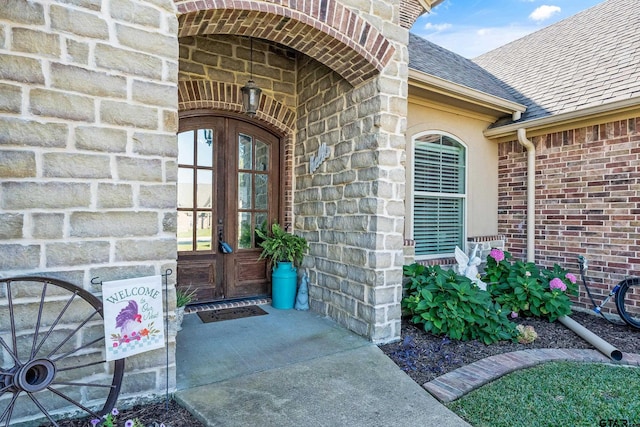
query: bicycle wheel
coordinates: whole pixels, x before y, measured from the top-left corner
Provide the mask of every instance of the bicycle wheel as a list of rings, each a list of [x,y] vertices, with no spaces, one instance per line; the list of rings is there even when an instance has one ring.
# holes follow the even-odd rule
[[[640,329],[640,278],[628,278],[619,283],[620,288],[616,294],[616,307],[622,319],[629,325]]]
[[[45,418],[54,426],[58,426],[54,418],[71,414],[99,418],[112,410],[117,400],[124,372],[124,359],[109,362],[105,360],[102,302],[91,293],[70,283],[60,280],[38,277],[20,277],[0,280],[0,426],[9,427],[13,421]]]

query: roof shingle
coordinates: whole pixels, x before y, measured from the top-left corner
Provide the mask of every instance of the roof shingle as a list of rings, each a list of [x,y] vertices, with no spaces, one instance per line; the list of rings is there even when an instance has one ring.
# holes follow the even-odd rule
[[[478,57],[472,60],[518,93],[512,94],[528,107],[521,120],[529,120],[578,110],[591,106],[609,103],[638,96],[640,81],[640,14],[638,0],[608,0],[580,13]]]
[[[409,68],[476,90],[511,101],[517,102],[507,88],[496,78],[474,62],[439,46],[416,35],[409,33]]]

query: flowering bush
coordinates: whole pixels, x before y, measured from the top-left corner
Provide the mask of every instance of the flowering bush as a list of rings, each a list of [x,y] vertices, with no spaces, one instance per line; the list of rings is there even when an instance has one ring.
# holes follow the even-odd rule
[[[406,313],[411,314],[413,323],[422,324],[425,330],[437,335],[444,334],[451,338],[465,341],[477,339],[487,345],[501,340],[515,340],[517,333],[515,325],[507,319],[508,311],[503,311],[500,305],[492,300],[490,295],[473,284],[469,278],[457,274],[450,270],[444,270],[438,266],[427,267],[417,264],[404,266],[404,273],[409,279],[407,286],[407,295],[402,301],[402,306]]]
[[[499,303],[506,309],[510,310],[517,315],[545,317],[554,322],[557,318],[571,313],[571,301],[568,295],[577,295],[576,277],[556,264],[552,269],[540,269],[534,263],[518,261],[512,262],[509,252],[493,249],[487,258],[487,263],[482,280],[487,283],[487,290],[495,301]]]

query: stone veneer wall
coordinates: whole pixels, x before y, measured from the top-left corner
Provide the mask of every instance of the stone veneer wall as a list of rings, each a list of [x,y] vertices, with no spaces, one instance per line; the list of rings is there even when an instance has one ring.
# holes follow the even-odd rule
[[[250,38],[228,35],[209,35],[207,36],[192,36],[180,38],[180,55],[179,80],[203,80],[235,84],[241,87],[249,80],[251,71],[250,54]],[[296,101],[296,52],[263,40],[253,39],[253,81],[262,89],[264,94],[270,96],[283,105],[294,109]]]
[[[538,264],[549,266],[558,263],[578,275],[577,256],[583,254],[589,261],[589,274],[597,299],[608,292],[617,282],[628,276],[638,276],[640,269],[640,249],[639,243],[640,210],[638,206],[640,199],[640,117],[633,118],[534,137],[532,141],[536,147],[536,248],[535,259]],[[526,151],[514,140],[499,146],[499,232],[506,237],[506,249],[517,258],[526,259]],[[581,293],[577,303],[583,307],[592,307],[581,285]]]
[[[107,280],[162,274],[169,267],[175,271],[176,248],[175,225],[176,176],[177,84],[178,65],[177,20],[171,0],[77,0],[72,2],[55,0],[5,0],[0,3],[0,274],[4,277],[23,275],[42,275],[62,279],[99,294],[99,286],[89,284],[92,277]],[[130,358],[121,393],[121,399],[164,393],[166,382],[165,349]],[[170,342],[169,389],[175,388],[175,343],[173,333]],[[26,414],[15,412],[12,422]],[[171,283],[170,308],[173,304],[173,287]]]
[[[400,338],[403,251],[405,170],[404,163],[407,83],[407,32],[397,25],[398,10],[380,2],[359,2],[367,4],[360,9],[371,13],[362,17],[375,23],[396,45],[395,57],[379,76],[354,88],[334,72],[312,60],[300,62],[298,73],[298,91],[299,97],[295,161],[295,187],[294,198],[295,230],[301,230],[311,243],[311,257],[306,258],[304,266],[310,273],[310,302],[313,309],[330,316],[354,331],[378,343],[394,341]],[[309,170],[309,160],[324,142],[331,153],[314,173]]]

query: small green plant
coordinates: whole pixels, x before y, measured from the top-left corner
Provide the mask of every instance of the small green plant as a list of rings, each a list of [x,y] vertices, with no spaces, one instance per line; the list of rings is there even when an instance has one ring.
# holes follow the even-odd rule
[[[437,335],[443,334],[453,339],[466,341],[476,339],[486,344],[490,344],[502,340],[515,340],[518,334],[514,324],[510,322],[499,304],[491,300],[490,294],[481,290],[466,277],[461,276],[450,270],[445,270],[438,266],[427,266],[414,264],[404,267],[404,275],[409,279],[406,286],[406,295],[402,302],[403,311],[411,316],[411,321],[416,324],[422,324],[425,330]]]
[[[176,307],[183,307],[192,302],[196,297],[197,289],[192,290],[190,286],[184,289],[180,288],[176,288]]]
[[[92,427],[117,427],[117,421],[116,417],[120,414],[117,408],[113,408],[111,412],[106,415],[101,418],[103,419],[97,418],[90,420]],[[134,419],[129,419],[124,422],[124,427],[145,427],[137,418]],[[162,422],[158,427],[165,427]]]
[[[545,317],[554,322],[558,317],[567,315],[571,313],[571,301],[568,295],[578,295],[575,276],[556,264],[552,269],[540,269],[533,262],[511,261],[511,256],[508,252],[493,248],[488,257],[484,275],[482,279],[487,285],[487,290],[496,302],[516,315]]]
[[[295,265],[299,265],[302,261],[304,255],[309,248],[307,241],[302,237],[288,233],[278,224],[274,223],[271,229],[271,234],[268,234],[258,228],[255,229],[256,234],[263,240],[260,245],[263,249],[259,259],[268,259],[274,265],[278,262],[291,262]]]

